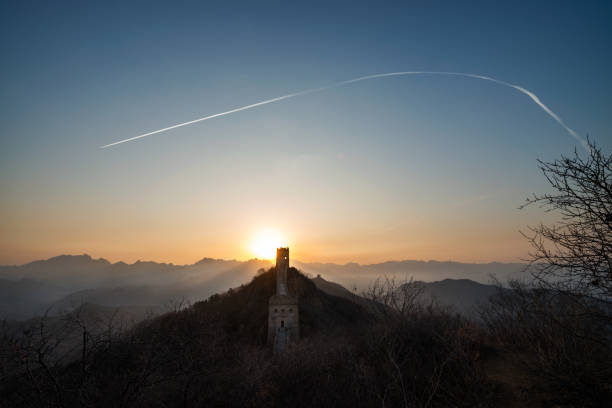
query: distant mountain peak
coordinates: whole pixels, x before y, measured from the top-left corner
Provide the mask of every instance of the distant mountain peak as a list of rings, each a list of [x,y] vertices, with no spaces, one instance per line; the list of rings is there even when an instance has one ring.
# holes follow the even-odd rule
[[[223,262],[226,260],[221,259],[217,259],[208,257],[204,257],[195,263],[195,265],[200,265],[214,263]]]
[[[90,255],[86,254],[74,255],[67,254],[64,254],[49,258],[45,260],[39,260],[28,263],[31,264],[37,264],[41,263],[54,264],[76,264],[91,263],[106,264],[110,265],[109,261],[103,258],[94,259]]]

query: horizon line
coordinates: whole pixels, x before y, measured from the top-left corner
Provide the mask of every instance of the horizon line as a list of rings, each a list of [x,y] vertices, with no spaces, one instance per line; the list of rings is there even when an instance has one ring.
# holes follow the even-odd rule
[[[36,259],[20,264],[0,264],[0,267],[19,267],[28,265],[37,262],[44,262],[56,259],[62,257],[86,257],[93,261],[104,261],[112,265],[123,263],[127,265],[133,265],[139,263],[154,263],[159,265],[184,266],[193,266],[202,261],[206,260],[228,262],[236,262],[243,263],[253,261],[262,261],[274,263],[274,259],[265,259],[254,257],[246,259],[235,259],[216,258],[205,256],[191,263],[176,264],[171,262],[148,260],[139,259],[131,263],[120,260],[113,262],[103,257],[95,258],[86,253],[76,254],[66,254],[64,253],[44,259]],[[457,261],[450,259],[445,260],[429,259],[429,260],[404,258],[405,259],[390,259],[378,262],[364,263],[353,261],[344,262],[304,261],[297,259],[293,261],[303,264],[317,264],[324,265],[347,266],[353,264],[364,267],[389,263],[415,262],[426,263],[451,263],[477,265],[500,264],[518,264],[527,265],[527,263],[522,261],[510,262],[499,261],[477,262],[471,262]]]

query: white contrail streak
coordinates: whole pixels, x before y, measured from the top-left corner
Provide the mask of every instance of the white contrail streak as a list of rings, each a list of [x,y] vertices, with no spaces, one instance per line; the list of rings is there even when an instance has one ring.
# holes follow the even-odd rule
[[[401,72],[384,73],[365,76],[343,81],[330,85],[298,92],[266,100],[208,116],[178,124],[119,141],[102,146],[100,148],[106,148],[167,131],[199,122],[226,115],[291,98],[322,91],[362,81],[378,78],[397,76],[414,75],[436,75],[459,76],[472,78],[489,81],[508,87],[512,88],[526,95],[559,124],[586,149],[588,150],[588,146],[587,142],[568,126],[564,122],[560,117],[549,108],[532,92],[522,87],[500,80],[490,77],[475,74],[454,72],[422,71],[405,71]]]

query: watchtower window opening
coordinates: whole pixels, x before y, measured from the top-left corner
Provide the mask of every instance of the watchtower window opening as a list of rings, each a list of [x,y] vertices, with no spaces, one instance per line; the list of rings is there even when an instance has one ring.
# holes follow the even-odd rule
[[[281,328],[284,328],[284,321],[281,321]]]
[[[275,307],[274,312],[278,312],[278,308],[277,310]]]

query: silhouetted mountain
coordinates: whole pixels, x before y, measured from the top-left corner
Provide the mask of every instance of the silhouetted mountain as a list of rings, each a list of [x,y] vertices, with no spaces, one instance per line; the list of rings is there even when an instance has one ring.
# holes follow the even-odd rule
[[[43,313],[53,305],[52,312],[64,310],[70,305],[77,306],[83,303],[97,303],[108,307],[145,306],[159,309],[169,302],[193,302],[204,299],[212,294],[249,281],[259,269],[269,267],[271,262],[263,260],[250,260],[245,262],[204,259],[192,265],[178,265],[138,261],[132,264],[127,264],[123,262],[111,263],[103,259],[93,259],[87,255],[72,256],[64,255],[41,261],[37,261],[19,266],[0,266],[0,294],[6,294],[0,297],[0,318],[24,319]]]
[[[299,261],[294,261],[295,266],[304,272],[313,276],[320,275],[325,279],[336,282],[347,288],[356,288],[359,293],[367,290],[372,280],[381,276],[393,277],[400,280],[410,278],[425,282],[439,281],[446,279],[469,279],[476,282],[485,284],[491,282],[491,275],[503,282],[510,278],[528,277],[524,272],[527,265],[519,263],[501,263],[495,262],[483,264],[475,264],[451,262],[405,260],[403,261],[392,261],[375,264],[362,265],[355,263],[348,263],[344,265],[329,263],[303,263]]]
[[[197,311],[209,313],[214,312],[227,331],[236,335],[245,341],[260,344],[266,344],[268,304],[269,298],[275,293],[276,287],[275,282],[274,269],[254,277],[250,284],[244,285],[220,295],[215,295],[205,301],[196,303],[193,307]],[[316,284],[292,267],[288,269],[287,280],[287,285],[290,292],[298,297],[299,301],[300,325],[300,333],[302,337],[307,337],[316,332],[324,331],[329,333],[339,328],[350,326],[367,320],[368,314],[360,305],[347,299],[329,294],[319,289]]]
[[[53,303],[51,310],[52,315],[61,314],[74,310],[85,304],[94,304],[103,307],[111,307],[116,308],[132,306],[138,306],[148,308],[156,313],[162,310],[163,305],[173,300],[172,294],[163,287],[139,286],[124,286],[126,287],[103,288],[87,289],[75,292],[68,295]]]
[[[163,289],[151,287],[110,288],[80,291],[60,300],[54,306],[60,314],[33,318],[25,321],[11,322],[3,329],[18,335],[24,331],[42,330],[48,342],[55,344],[50,358],[68,361],[78,357],[78,351],[82,345],[82,334],[85,327],[89,337],[95,338],[106,330],[114,332],[128,329],[148,318],[149,320],[140,324],[138,331],[148,338],[155,338],[160,342],[171,341],[183,324],[201,324],[199,328],[194,328],[194,335],[200,330],[222,330],[233,344],[266,345],[268,302],[276,290],[274,268],[252,278],[251,282],[212,296],[191,306],[185,305],[160,316],[169,310],[149,304],[150,299],[158,299]],[[306,338],[319,332],[330,333],[347,329],[368,321],[369,315],[361,306],[341,297],[332,296],[318,289],[316,285],[294,268],[288,268],[287,284],[291,293],[298,296],[300,304],[300,335]],[[164,330],[158,331],[159,325],[163,325]],[[205,317],[204,321],[198,320]]]
[[[467,317],[477,317],[478,313],[477,308],[481,305],[487,303],[489,298],[498,293],[499,287],[492,285],[486,285],[467,279],[445,279],[445,280],[433,282],[425,282],[419,281],[415,282],[418,288],[422,290],[419,300],[422,304],[428,304],[434,302],[443,307],[449,307],[456,312],[460,313]],[[364,306],[368,305],[369,300],[350,291],[338,283],[328,281],[319,276],[310,280],[322,291],[328,294],[344,298]]]
[[[238,268],[245,263],[252,266],[269,267],[271,262],[263,260],[238,261],[214,260],[206,258],[192,265],[178,265],[148,261],[137,261],[131,265],[123,262],[111,263],[104,259],[93,259],[88,255],[62,255],[46,260],[36,261],[20,266],[0,266],[0,279],[18,280],[25,278],[43,282],[50,282],[57,285],[70,286],[74,290],[102,286],[112,286],[116,284],[147,285],[166,284],[193,278],[207,278],[222,272]]]
[[[56,284],[63,281],[70,281],[75,287],[81,285],[91,285],[99,282],[97,277],[105,276],[105,271],[109,270],[110,263],[103,259],[94,260],[88,255],[61,255],[45,260],[34,261],[24,265],[18,266],[0,266],[0,277],[6,279],[17,279],[26,278],[36,280],[42,282],[50,282]]]
[[[341,285],[337,283],[325,280],[319,275],[316,277],[311,279],[318,289],[330,295],[346,299],[359,304],[366,307],[369,301],[363,297],[355,293],[350,291]]]
[[[440,306],[453,308],[456,311],[468,317],[476,317],[478,314],[477,307],[487,303],[490,297],[498,293],[499,287],[492,285],[486,285],[467,279],[443,279],[445,280],[434,282],[417,282],[422,285],[423,291],[421,301],[426,302],[433,301],[437,302]]]

